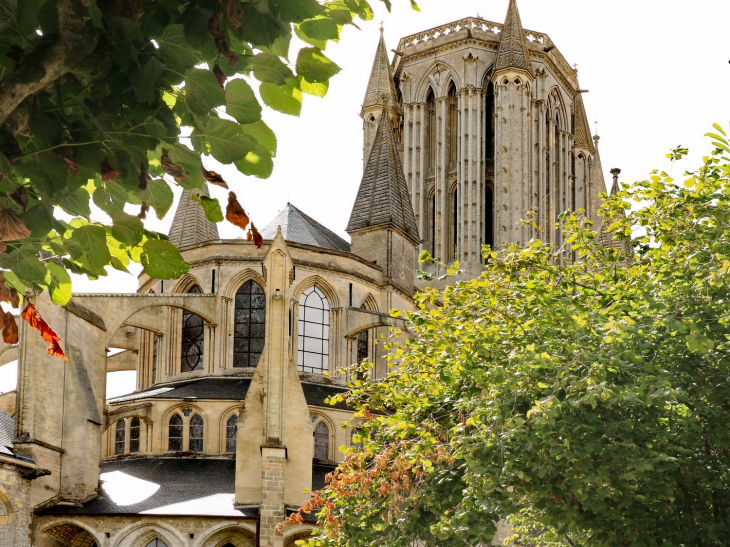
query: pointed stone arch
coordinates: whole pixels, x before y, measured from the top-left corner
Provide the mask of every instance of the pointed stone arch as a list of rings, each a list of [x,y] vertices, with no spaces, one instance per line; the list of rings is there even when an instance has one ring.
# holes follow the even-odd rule
[[[558,128],[566,131],[570,130],[568,122],[567,112],[564,99],[563,99],[562,94],[557,86],[555,86],[550,89],[548,96],[548,111],[550,117],[556,120]]]
[[[233,299],[241,285],[243,285],[247,280],[252,280],[261,286],[262,289],[266,290],[266,281],[259,271],[258,272],[252,268],[247,268],[240,271],[233,276],[227,283],[224,290],[222,292],[225,297]]]
[[[370,311],[378,312],[379,308],[376,300],[372,293],[368,293],[364,298],[361,303],[359,307],[364,308]]]
[[[64,519],[52,523],[41,530],[41,533],[48,535],[55,538],[58,544],[64,547],[100,547],[103,541],[85,524],[74,519]]]
[[[176,281],[171,292],[174,293],[187,293],[194,285],[198,285],[203,290],[203,283],[194,275],[190,273],[186,273],[180,278]]]
[[[303,292],[310,287],[316,285],[328,299],[330,307],[330,310],[340,306],[340,300],[336,292],[330,283],[322,277],[316,274],[307,277],[302,280],[293,292],[293,299],[298,302]]]
[[[458,73],[450,64],[446,63],[442,60],[438,60],[426,73],[421,79],[416,87],[415,96],[416,102],[426,102],[429,88],[433,90],[436,99],[446,96],[452,81],[457,91],[462,89],[463,85]]]
[[[207,529],[196,541],[194,547],[222,547],[229,543],[236,547],[255,547],[256,543],[256,535],[255,531],[241,524],[234,524],[224,523]]]

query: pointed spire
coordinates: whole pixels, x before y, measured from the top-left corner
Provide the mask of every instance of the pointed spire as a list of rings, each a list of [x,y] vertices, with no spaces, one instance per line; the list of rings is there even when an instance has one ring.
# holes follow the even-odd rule
[[[494,70],[495,74],[502,70],[511,68],[520,69],[532,75],[532,68],[524,32],[516,2],[516,0],[510,0],[507,14],[502,30],[500,44]]]
[[[366,93],[363,104],[363,108],[370,106],[384,104],[384,100],[387,98],[391,105],[397,105],[396,99],[397,97],[395,85],[384,39],[382,25],[380,31],[380,37],[372,67]]]
[[[589,126],[581,93],[577,93],[574,104],[575,144],[576,147],[582,147],[587,149],[593,153],[594,151],[593,140],[590,134]]]
[[[200,204],[192,200],[191,191],[198,195],[209,197],[208,186],[205,182],[201,190],[183,190],[169,233],[169,240],[178,248],[219,238],[217,226],[206,218],[205,213]]]
[[[397,229],[416,244],[420,242],[414,214],[402,166],[390,122],[385,114],[387,100],[384,105],[371,151],[369,155],[356,199],[346,231],[350,233],[363,229],[385,226]]]

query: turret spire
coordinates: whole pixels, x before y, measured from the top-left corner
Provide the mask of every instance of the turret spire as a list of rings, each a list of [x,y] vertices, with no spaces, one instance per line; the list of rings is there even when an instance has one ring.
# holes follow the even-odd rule
[[[360,186],[347,228],[347,233],[380,226],[395,228],[416,244],[420,242],[414,214],[400,158],[389,119],[385,116],[386,102],[378,122],[378,127],[366,165]]]
[[[209,193],[206,182],[200,190],[183,190],[169,233],[169,241],[179,248],[180,247],[217,239],[219,238],[216,224],[208,220],[202,207],[192,199],[191,192],[208,197]]]
[[[519,69],[524,71],[531,75],[533,74],[530,59],[517,5],[515,0],[510,0],[507,14],[502,30],[500,44],[495,64],[494,73],[507,69]]]
[[[375,105],[383,105],[385,98],[392,105],[397,105],[397,95],[383,34],[383,29],[381,25],[380,33],[380,37],[372,67],[366,93],[363,104],[363,109]]]

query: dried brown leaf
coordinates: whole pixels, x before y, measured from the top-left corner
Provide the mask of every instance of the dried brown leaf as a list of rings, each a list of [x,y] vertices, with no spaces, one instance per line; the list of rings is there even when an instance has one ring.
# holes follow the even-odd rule
[[[68,173],[72,176],[76,177],[80,177],[80,169],[78,164],[73,160],[62,155],[62,159],[67,163],[68,167]]]
[[[249,218],[240,204],[237,200],[235,192],[229,192],[228,202],[226,210],[226,219],[243,230],[245,230],[249,222]]]
[[[42,338],[49,343],[48,354],[59,357],[65,360],[68,360],[59,344],[60,338],[50,327],[40,315],[33,304],[29,303],[21,314],[21,317],[29,323],[31,327],[41,332]]]
[[[141,219],[146,219],[146,215],[150,208],[144,201],[141,206],[141,208],[140,213],[136,216]]]
[[[18,331],[18,327],[14,317],[11,312],[4,312],[4,322],[2,334],[3,334],[3,339],[6,344],[17,344],[19,340]]]
[[[107,158],[105,158],[100,165],[100,171],[101,177],[104,182],[115,179],[121,173],[117,170],[112,168]]]
[[[4,301],[11,304],[13,308],[19,307],[19,296],[16,288],[8,287],[5,281],[4,274],[3,272],[0,272],[0,301]]]
[[[213,72],[218,82],[222,89],[225,89],[225,83],[227,78],[221,69],[217,62],[216,63],[213,69]]]
[[[261,248],[263,245],[263,238],[253,223],[251,223],[251,229],[253,241],[255,245],[257,248]]]
[[[11,241],[25,238],[30,236],[31,232],[26,226],[24,222],[19,215],[10,209],[0,209],[0,241]]]
[[[230,66],[232,66],[240,59],[232,52],[231,52],[225,39],[226,37],[225,33],[221,26],[223,15],[222,13],[218,12],[211,17],[208,22],[208,29],[210,34],[214,41],[216,47],[220,54],[224,56],[228,61]],[[220,77],[216,71],[216,70],[221,71],[216,62],[216,68],[213,69],[220,82]],[[240,29],[240,21],[238,24]]]
[[[140,191],[146,190],[147,186],[147,181],[152,179],[147,173],[147,169],[143,161],[140,165],[140,173],[138,177],[138,187]]]
[[[240,1],[236,0],[222,0],[222,3],[227,15],[230,22],[239,32],[242,28],[241,18],[243,14],[243,8]]]
[[[19,207],[22,211],[26,210],[28,202],[28,197],[27,188],[24,186],[19,186],[12,192],[8,193],[8,198]]]
[[[223,188],[227,189],[229,188],[227,184],[220,174],[216,172],[207,170],[201,166],[201,170],[202,174],[207,181],[212,184],[223,187]]]
[[[164,171],[171,176],[180,182],[184,176],[184,171],[182,167],[172,162],[168,154],[168,150],[163,148],[161,158],[161,165]]]

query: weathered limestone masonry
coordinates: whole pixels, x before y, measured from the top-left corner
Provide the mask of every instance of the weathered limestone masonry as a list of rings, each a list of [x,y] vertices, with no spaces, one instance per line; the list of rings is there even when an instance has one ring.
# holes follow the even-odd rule
[[[23,467],[19,467],[14,463],[10,463],[0,460],[0,546],[29,547],[31,543],[31,530],[32,508],[30,497],[30,481],[22,476]]]

